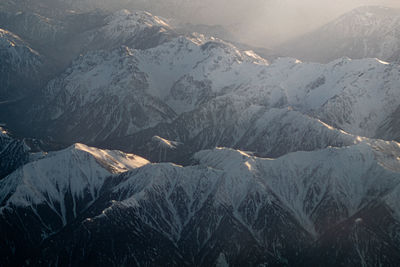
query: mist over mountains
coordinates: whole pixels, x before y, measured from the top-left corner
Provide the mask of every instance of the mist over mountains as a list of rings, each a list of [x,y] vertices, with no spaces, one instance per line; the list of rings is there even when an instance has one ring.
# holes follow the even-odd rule
[[[360,4],[378,4],[374,1],[340,2],[323,18],[316,15],[315,30],[304,34],[275,29],[257,28],[260,23],[271,27],[282,9],[289,18],[297,5],[291,1],[249,1],[176,1],[8,0],[0,4],[0,266],[400,266],[400,132],[399,121],[400,99],[400,18],[398,8],[365,6],[350,10]],[[286,42],[271,49],[261,40],[281,31],[282,37],[268,44]],[[304,9],[311,6],[320,11],[322,2],[304,1]],[[305,31],[307,22],[298,24]],[[253,40],[256,32],[264,32]]]
[[[269,0],[265,1],[257,0],[250,0],[245,2],[236,0],[163,0],[119,0],[115,1],[101,0],[58,0],[54,1],[20,0],[15,1],[5,0],[0,5],[11,7],[17,12],[24,6],[31,10],[35,9],[40,13],[47,12],[52,15],[62,16],[62,13],[56,12],[53,8],[60,8],[72,10],[89,11],[97,9],[116,11],[124,8],[134,10],[146,10],[156,15],[179,20],[184,23],[209,25],[211,26],[218,25],[223,27],[235,35],[236,41],[247,43],[253,46],[272,48],[282,43],[316,29],[345,13],[360,6],[385,6],[395,8],[400,8],[399,2],[395,0],[353,0],[349,1],[339,0],[334,2],[326,0],[304,0],[300,1],[292,0]]]
[[[399,61],[399,40],[400,36],[397,30],[400,22],[400,9],[393,9],[377,6],[370,6],[355,9],[318,29],[317,30],[290,41],[279,48],[284,54],[294,56],[307,61],[328,62],[342,56],[347,56],[354,59],[359,58],[375,57],[387,61]]]

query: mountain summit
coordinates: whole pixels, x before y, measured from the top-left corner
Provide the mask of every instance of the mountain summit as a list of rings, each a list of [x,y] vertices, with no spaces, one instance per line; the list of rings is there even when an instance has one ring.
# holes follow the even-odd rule
[[[398,30],[400,26],[400,10],[396,9],[377,6],[369,6],[355,9],[318,29],[288,42],[277,50],[288,56],[292,56],[306,61],[327,62],[345,56],[353,59],[364,58],[377,58],[387,61],[398,61],[400,58],[400,34]]]

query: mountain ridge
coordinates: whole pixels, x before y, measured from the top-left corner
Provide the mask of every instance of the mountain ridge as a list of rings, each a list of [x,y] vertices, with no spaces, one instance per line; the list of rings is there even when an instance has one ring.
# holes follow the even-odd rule
[[[293,56],[308,61],[321,62],[325,63],[340,57],[346,56],[354,59],[370,57],[392,62],[398,62],[400,53],[400,39],[397,29],[400,22],[400,9],[389,8],[380,6],[364,6],[355,9],[345,14],[316,30],[287,42],[277,49],[285,55]]]
[[[54,235],[50,236],[41,249],[44,253],[34,255],[43,262],[50,263],[60,260],[65,264],[71,260],[64,256],[64,249],[69,250],[76,246],[76,233],[96,231],[101,236],[112,229],[128,229],[133,242],[139,238],[164,240],[160,244],[168,243],[171,259],[167,261],[189,265],[196,263],[202,265],[215,264],[222,252],[230,264],[239,265],[242,248],[237,247],[218,234],[222,226],[234,235],[233,240],[239,240],[237,234],[242,235],[241,243],[246,242],[255,249],[253,254],[241,259],[250,262],[283,264],[287,261],[293,263],[305,257],[314,241],[327,242],[323,237],[340,224],[352,222],[362,214],[366,218],[363,223],[373,226],[367,217],[374,211],[374,203],[385,201],[387,207],[397,214],[399,210],[391,190],[400,186],[399,173],[400,144],[394,142],[374,141],[365,141],[360,144],[341,148],[329,148],[317,151],[291,153],[276,159],[264,159],[255,157],[241,151],[220,148],[198,152],[195,156],[197,161],[196,165],[184,167],[168,163],[149,164],[110,178],[100,191],[100,195],[90,208],[82,213],[80,219]],[[90,256],[91,261],[99,264],[124,262],[124,260],[148,260],[158,262],[166,257],[164,253],[150,255],[149,246],[160,252],[159,247],[153,243],[140,243],[145,246],[137,250],[148,255],[143,258],[134,252],[131,257],[124,253],[122,258],[98,256],[97,261]],[[85,238],[83,248],[91,253],[75,254],[73,262],[77,264],[85,262],[97,246],[92,238]],[[377,255],[379,251],[368,245],[368,237],[357,240],[365,245],[370,253],[364,260],[368,261]],[[259,224],[264,220],[268,221],[273,218],[283,218],[290,230],[283,228],[277,224]],[[125,239],[114,240],[118,247],[134,248],[134,243]],[[213,254],[209,242],[226,244]],[[205,235],[196,235],[193,227],[200,227]],[[392,216],[388,222],[395,225],[399,221]],[[62,240],[67,243],[66,247],[56,245]],[[364,261],[353,254],[356,263]],[[340,247],[339,252],[346,252],[346,247]],[[278,232],[272,233],[267,230],[271,227]],[[395,258],[388,258],[385,262],[389,264]],[[378,228],[372,228],[373,233],[379,233]],[[192,245],[185,249],[187,241]],[[232,255],[232,249],[240,251]],[[152,237],[146,237],[146,233],[151,233]],[[209,256],[201,259],[200,254]],[[266,214],[275,215],[269,219]],[[297,239],[292,239],[295,231]],[[55,250],[60,257],[55,258]],[[194,258],[187,257],[192,253]]]

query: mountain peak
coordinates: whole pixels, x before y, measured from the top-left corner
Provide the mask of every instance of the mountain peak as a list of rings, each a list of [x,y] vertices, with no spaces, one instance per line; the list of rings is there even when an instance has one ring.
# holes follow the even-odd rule
[[[320,62],[325,63],[341,57],[347,56],[353,59],[368,58],[378,58],[385,61],[394,62],[398,60],[400,47],[399,43],[400,37],[398,30],[400,26],[400,9],[377,6],[364,6],[355,9],[342,15],[336,19],[313,31],[290,41],[278,48],[285,55],[299,58],[303,60]]]
[[[86,45],[88,50],[95,50],[111,48],[115,48],[124,45],[134,48],[142,49],[146,49],[157,46],[162,43],[167,41],[176,36],[175,32],[165,20],[159,17],[155,16],[148,12],[142,11],[131,11],[124,9],[115,12],[105,18],[102,26],[90,32],[89,33],[91,41]]]
[[[68,216],[65,212],[66,199],[66,195],[70,195],[75,203],[82,201],[86,198],[85,194],[90,194],[90,199],[94,200],[98,195],[101,188],[107,177],[141,167],[150,162],[138,156],[131,154],[126,154],[120,151],[103,150],[91,147],[81,144],[75,144],[65,149],[60,151],[48,153],[43,157],[26,164],[2,180],[0,182],[0,203],[2,207],[1,211],[8,207],[15,206],[20,206],[24,207],[33,205],[42,205],[46,203],[59,203],[61,211],[54,207],[51,208],[57,213],[64,224],[67,222]]]
[[[362,30],[351,25],[358,25],[358,27],[368,26],[366,25],[377,26],[382,25],[382,27],[386,26],[388,27],[391,23],[400,19],[400,10],[392,8],[380,6],[363,6],[352,10],[344,14],[334,21],[332,25],[339,24],[344,24],[343,27],[353,27],[353,33]]]
[[[130,11],[125,9],[114,12],[113,14],[106,18],[106,22],[111,26],[115,26],[122,27],[127,30],[130,28],[143,27],[160,27],[171,28],[169,24],[165,20],[146,11]]]
[[[79,153],[83,153],[88,154],[95,158],[101,165],[112,173],[121,173],[131,169],[138,168],[151,162],[141,157],[137,156],[133,154],[128,154],[120,151],[114,150],[104,150],[91,147],[80,143],[76,143],[65,150],[67,152],[74,154]]]
[[[352,10],[348,13],[344,14],[344,16],[351,14],[355,14],[364,15],[368,17],[375,16],[386,16],[391,15],[393,16],[400,15],[400,10],[388,7],[376,5],[371,5],[369,6],[361,6],[356,8]]]

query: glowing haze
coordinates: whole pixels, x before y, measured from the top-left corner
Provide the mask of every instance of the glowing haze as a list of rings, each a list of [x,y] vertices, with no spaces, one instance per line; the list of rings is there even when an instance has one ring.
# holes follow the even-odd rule
[[[276,45],[283,41],[312,30],[334,19],[342,14],[360,6],[373,5],[377,5],[400,8],[400,0],[337,0],[333,1],[329,0],[272,0],[266,4],[258,12],[263,14],[258,18],[249,18],[249,22],[245,27],[247,26],[248,35],[245,37],[250,42],[261,45]],[[246,28],[244,28],[242,34],[246,34]]]
[[[393,7],[400,7],[400,0],[291,0],[249,0],[245,1],[231,0],[202,0],[197,2],[197,8],[192,10],[188,9],[186,14],[180,14],[182,18],[197,23],[220,24],[226,26],[245,41],[255,45],[268,46],[272,46],[303,33],[310,31],[328,22],[338,16],[356,7],[368,5],[379,5]]]
[[[254,45],[267,46],[274,46],[286,40],[316,28],[342,14],[356,7],[370,5],[377,5],[400,8],[400,0],[286,0],[171,0],[119,0],[115,1],[101,0],[65,0],[63,1],[91,3],[92,7],[94,2],[98,5],[110,7],[114,9],[120,8],[143,9],[165,17],[173,17],[189,23],[216,25],[216,24],[223,25],[243,41]]]

